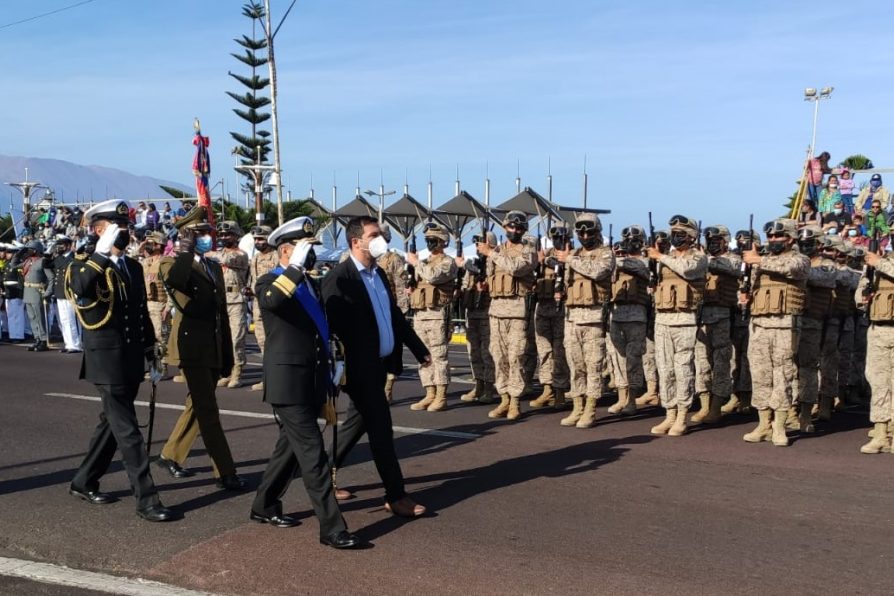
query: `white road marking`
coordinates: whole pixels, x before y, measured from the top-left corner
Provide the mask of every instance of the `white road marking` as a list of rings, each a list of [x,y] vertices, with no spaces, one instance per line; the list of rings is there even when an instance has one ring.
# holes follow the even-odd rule
[[[186,589],[150,580],[125,578],[107,574],[74,569],[64,566],[4,557],[0,557],[0,576],[17,577],[44,583],[130,596],[206,596],[211,593]]]
[[[455,431],[398,426],[393,426],[393,431],[404,434],[417,434],[469,440],[481,438],[481,434]],[[221,409],[219,414],[248,418],[274,420],[273,414]],[[46,393],[45,396],[60,397],[86,401],[101,402],[101,397],[84,395],[65,393]],[[182,411],[186,406],[156,402],[156,408]],[[149,402],[136,400],[134,404],[138,406],[149,407]],[[320,418],[318,422],[323,422]]]

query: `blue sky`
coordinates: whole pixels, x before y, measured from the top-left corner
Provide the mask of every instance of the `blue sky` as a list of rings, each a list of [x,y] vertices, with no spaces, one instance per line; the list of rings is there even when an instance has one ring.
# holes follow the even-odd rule
[[[781,201],[794,190],[811,134],[812,105],[802,100],[804,86],[835,86],[833,97],[820,105],[817,150],[828,150],[835,161],[858,151],[870,156],[878,167],[894,166],[889,139],[888,75],[894,55],[887,35],[894,9],[888,2],[650,1],[412,0],[346,1],[299,0],[276,39],[284,180],[296,198],[307,195],[312,179],[317,196],[328,203],[334,175],[342,203],[352,196],[358,173],[364,189],[378,187],[381,171],[386,188],[400,191],[406,177],[412,194],[423,200],[431,166],[436,206],[452,197],[457,166],[463,188],[482,199],[485,173],[489,174],[495,204],[513,195],[517,166],[523,182],[545,195],[548,163],[554,177],[554,198],[562,204],[581,205],[584,155],[588,160],[590,206],[610,208],[615,226],[644,222],[648,209],[661,221],[677,212],[735,228],[745,227],[749,211],[761,222],[779,214]],[[106,166],[191,184],[191,120],[198,115],[212,140],[213,180],[225,178],[232,193],[235,187],[229,131],[247,131],[225,90],[240,91],[226,73],[243,69],[229,54],[239,50],[232,38],[251,32],[238,0],[99,0],[34,22],[0,29],[0,73],[7,115],[0,129],[0,154],[53,158]],[[4,2],[0,25],[72,4],[74,0]],[[281,16],[289,1],[272,0],[274,18]]]

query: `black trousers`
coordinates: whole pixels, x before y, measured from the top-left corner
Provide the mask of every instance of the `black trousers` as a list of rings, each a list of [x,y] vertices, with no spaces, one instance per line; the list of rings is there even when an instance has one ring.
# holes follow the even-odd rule
[[[369,437],[369,444],[376,467],[385,488],[385,500],[393,503],[406,495],[403,476],[394,447],[392,421],[389,404],[384,393],[385,373],[383,368],[380,375],[364,375],[362,383],[350,384],[346,389],[351,399],[345,422],[339,428],[337,449],[334,460],[335,467],[340,468],[349,453],[366,432]]]
[[[268,516],[282,514],[282,498],[294,477],[300,474],[320,525],[320,536],[326,536],[347,529],[334,495],[330,468],[324,446],[323,437],[317,422],[317,408],[309,404],[273,405],[279,427],[279,437],[264,473],[252,506],[254,512]]]
[[[106,472],[118,448],[121,452],[124,466],[136,499],[138,510],[160,503],[158,493],[149,471],[149,462],[143,437],[139,429],[134,403],[139,387],[139,383],[126,385],[95,385],[100,393],[103,411],[99,414],[100,421],[95,430],[89,445],[87,454],[71,483],[72,488],[82,491],[97,491],[99,487],[99,480]]]

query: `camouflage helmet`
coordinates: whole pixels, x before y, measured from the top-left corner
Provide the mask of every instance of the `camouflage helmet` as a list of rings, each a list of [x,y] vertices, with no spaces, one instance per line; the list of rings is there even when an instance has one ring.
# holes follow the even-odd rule
[[[759,244],[761,240],[759,233],[755,230],[742,229],[737,231],[735,235],[736,242],[739,244],[750,242],[753,240],[755,243]]]
[[[270,226],[263,225],[259,225],[251,228],[251,233],[255,239],[262,238],[267,239],[273,230]]]
[[[823,240],[824,234],[820,226],[815,224],[811,224],[803,227],[799,233],[798,237],[800,241],[804,241],[813,240],[820,243]]]
[[[508,225],[512,225],[520,228],[524,230],[528,230],[528,217],[524,212],[517,210],[513,210],[508,212],[502,220],[502,224],[504,228]]]
[[[778,234],[784,235],[791,239],[797,239],[797,223],[795,220],[787,218],[778,218],[766,223],[763,230],[767,236]]]
[[[642,226],[634,224],[630,226],[623,228],[621,234],[623,239],[645,239],[646,234],[644,229]]]
[[[218,223],[217,228],[217,232],[219,235],[224,234],[232,234],[236,236],[242,236],[242,231],[239,225],[236,221],[232,220],[225,220]]]
[[[715,225],[706,227],[703,231],[704,236],[707,241],[714,237],[719,236],[728,243],[731,241],[731,237],[729,229],[723,225]]]
[[[435,238],[441,240],[446,244],[449,240],[449,236],[446,229],[439,223],[433,221],[425,223],[424,232],[424,238]],[[389,236],[390,234],[390,228],[389,230]]]
[[[575,231],[579,233],[583,231],[589,231],[598,235],[602,233],[602,225],[600,220],[596,214],[592,213],[583,213],[577,216],[574,226]]]
[[[382,237],[386,240],[386,242],[390,243],[392,239],[392,233],[390,225],[384,223],[380,225],[380,229]]]
[[[674,215],[669,220],[669,224],[671,232],[678,231],[683,231],[693,239],[696,239],[698,235],[698,225],[697,221],[683,215]]]
[[[548,230],[548,234],[550,238],[566,235],[570,233],[570,229],[566,222],[559,220]]]
[[[837,252],[845,252],[845,246],[843,240],[836,234],[829,235],[823,235],[823,249],[829,249],[834,250]]]

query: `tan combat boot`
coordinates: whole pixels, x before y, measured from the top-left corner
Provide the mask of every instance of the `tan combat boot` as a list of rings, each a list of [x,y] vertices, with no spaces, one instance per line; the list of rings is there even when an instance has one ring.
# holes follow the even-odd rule
[[[221,377],[218,381],[217,383],[217,387],[226,387],[229,382],[230,377]]]
[[[650,429],[651,434],[661,435],[666,434],[673,426],[676,420],[677,412],[677,408],[667,408],[665,418],[662,422]]]
[[[171,380],[175,383],[186,383],[186,381],[185,376],[181,373],[176,375]]]
[[[710,402],[708,415],[701,421],[705,424],[717,424],[722,418],[721,408],[725,400],[726,399],[711,393],[709,400]]]
[[[435,388],[435,397],[433,402],[427,407],[427,411],[431,412],[435,412],[443,410],[447,407],[447,400],[446,395],[447,385],[437,385]]]
[[[834,398],[829,396],[825,397],[820,397],[819,400],[818,419],[825,421],[830,421],[832,416],[832,409]]]
[[[573,404],[573,408],[571,413],[560,421],[560,425],[565,426],[575,426],[580,419],[584,408],[584,397],[573,397],[572,400]]]
[[[723,404],[720,410],[722,415],[726,415],[731,413],[736,412],[740,404],[740,400],[736,394],[733,394],[727,402]]]
[[[478,396],[478,402],[482,404],[491,404],[495,402],[494,394],[496,393],[494,383],[490,382],[484,382],[483,392]]]
[[[647,385],[646,392],[635,400],[635,404],[640,407],[651,406],[656,406],[660,404],[657,384],[653,382],[648,382]]]
[[[226,385],[229,388],[236,388],[241,386],[241,377],[242,367],[237,365],[233,369]]]
[[[500,418],[504,417],[508,414],[511,400],[508,394],[502,394],[501,397],[501,401],[499,405],[488,413],[488,418]]]
[[[618,414],[627,407],[629,400],[629,387],[619,387],[617,390],[617,394],[618,398],[616,402],[610,406],[607,410],[609,414]]]
[[[507,420],[514,420],[518,419],[521,415],[520,406],[520,398],[510,398],[510,402],[508,411],[506,416]]]
[[[460,400],[464,402],[471,402],[476,400],[483,394],[484,390],[484,381],[476,379],[474,387],[469,391],[465,393],[460,396]]]
[[[786,417],[785,425],[787,429],[792,430],[800,430],[800,417],[797,405],[793,405],[787,410]]]
[[[385,394],[387,402],[391,402],[393,398],[393,389],[396,379],[395,375],[388,374],[386,378],[384,389]]]
[[[758,426],[752,431],[743,436],[743,441],[754,443],[758,443],[767,440],[769,440],[772,434],[771,423],[772,410],[768,409],[761,409],[763,410],[758,410],[759,420]]]
[[[686,419],[688,408],[682,407],[678,407],[675,420],[671,428],[666,432],[670,436],[681,436],[687,432],[687,421]]]
[[[538,409],[555,403],[555,398],[552,385],[550,384],[544,384],[542,392],[537,398],[529,402],[529,406],[534,409]]]
[[[555,389],[555,399],[553,404],[553,409],[556,411],[560,411],[566,409],[566,405],[567,403],[565,395],[565,390],[559,389]]]
[[[261,382],[253,384],[250,388],[251,391],[263,391],[264,387],[264,384],[262,380]]]
[[[860,448],[861,453],[868,454],[877,454],[883,451],[890,451],[890,442],[887,435],[887,423],[883,422],[878,422],[874,424],[874,431],[871,440]]]
[[[698,396],[700,407],[699,411],[692,415],[691,420],[694,424],[701,423],[708,414],[710,409],[710,394],[706,392],[700,392]]]
[[[418,402],[415,403],[410,406],[410,410],[419,411],[427,409],[430,404],[435,400],[436,392],[435,386],[425,386],[426,393],[424,398]]]
[[[586,397],[585,404],[583,410],[575,426],[582,429],[592,427],[596,421],[596,407],[597,397]]]
[[[786,427],[787,409],[774,410],[772,429],[772,441],[775,446],[789,446],[789,441],[786,432]]]
[[[810,404],[801,404],[801,408],[799,412],[798,420],[799,424],[798,429],[802,434],[809,434],[815,432],[815,428],[812,422],[811,409]]]

